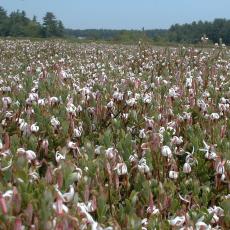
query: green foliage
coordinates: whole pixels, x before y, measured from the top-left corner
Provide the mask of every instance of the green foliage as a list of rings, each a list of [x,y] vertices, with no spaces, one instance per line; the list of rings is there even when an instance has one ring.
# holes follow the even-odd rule
[[[24,37],[63,37],[64,35],[64,27],[62,22],[56,19],[53,13],[49,12],[47,12],[42,25],[38,22],[37,21],[35,15],[32,20],[26,16],[26,15],[25,11],[21,11],[21,12],[18,10],[7,15],[7,13],[1,6],[0,8],[0,36]]]
[[[64,27],[61,21],[58,21],[55,16],[52,12],[47,12],[44,18],[43,19],[43,26],[42,30],[44,38],[45,37],[59,37],[63,36],[64,28]]]

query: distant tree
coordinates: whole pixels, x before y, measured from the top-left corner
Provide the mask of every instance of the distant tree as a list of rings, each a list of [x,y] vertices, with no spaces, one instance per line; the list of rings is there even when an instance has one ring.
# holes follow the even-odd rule
[[[44,18],[43,19],[43,23],[44,33],[45,37],[50,37],[59,35],[58,34],[58,23],[55,16],[52,12],[47,12]]]
[[[57,34],[59,37],[63,37],[64,35],[64,27],[62,21],[59,20],[57,26]]]
[[[41,34],[42,30],[41,25],[37,22],[33,20],[29,22],[25,28],[25,29],[27,36],[32,37],[40,37],[42,36],[42,32]]]
[[[25,15],[23,14],[18,10],[16,11],[11,13],[9,17],[9,22],[10,34],[8,35],[13,36],[25,36],[24,26],[25,22]]]
[[[34,15],[32,21],[36,23],[37,23],[37,17]]]
[[[9,22],[9,17],[8,19],[7,13],[1,6],[0,9],[0,36],[7,36],[9,34],[9,30],[8,26]]]
[[[46,37],[57,36],[59,37],[64,36],[64,27],[61,21],[56,20],[56,18],[53,13],[49,12],[47,13],[43,19],[43,25],[41,25],[37,20],[35,15],[32,19],[31,19],[26,16],[26,12],[17,10],[18,11],[11,12],[9,16],[8,16],[6,10],[5,12],[4,8],[0,7],[0,36],[26,37]]]

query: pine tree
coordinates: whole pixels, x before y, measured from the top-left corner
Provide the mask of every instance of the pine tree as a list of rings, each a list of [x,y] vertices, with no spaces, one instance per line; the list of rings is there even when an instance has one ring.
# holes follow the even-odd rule
[[[52,12],[47,12],[44,18],[43,19],[43,23],[44,33],[45,37],[50,37],[57,36],[58,34],[58,23],[55,16]]]

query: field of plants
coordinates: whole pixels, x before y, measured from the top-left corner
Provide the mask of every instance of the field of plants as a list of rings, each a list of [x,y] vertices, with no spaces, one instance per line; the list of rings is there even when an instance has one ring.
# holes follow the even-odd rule
[[[230,50],[222,44],[209,49],[199,48],[155,48],[141,43],[135,46],[99,44],[79,44],[61,41],[0,40],[0,204],[0,229],[63,230],[79,229],[106,230],[134,229],[138,230],[165,229],[195,230],[230,229]]]

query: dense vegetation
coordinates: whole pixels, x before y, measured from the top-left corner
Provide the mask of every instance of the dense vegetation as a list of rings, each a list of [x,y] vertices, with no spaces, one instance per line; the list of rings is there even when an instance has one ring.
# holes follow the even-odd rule
[[[218,43],[220,38],[222,38],[222,41],[226,44],[230,44],[230,20],[222,19],[216,19],[212,22],[205,22],[199,21],[198,23],[194,22],[191,24],[178,25],[178,24],[171,26],[166,36],[169,41],[176,42],[196,43],[200,41],[200,39],[204,34],[214,43]]]
[[[94,29],[80,30],[66,29],[65,32],[67,36],[82,38],[88,39],[91,40],[103,40],[118,41],[137,41],[145,39],[149,40],[156,39],[160,38],[167,33],[167,30],[157,30],[159,29],[153,30],[145,30],[147,31],[141,30],[121,30],[101,29]]]
[[[64,27],[61,21],[57,20],[53,13],[51,12],[47,12],[43,19],[43,23],[42,24],[37,21],[35,15],[32,20],[27,17],[25,11],[19,11],[13,12],[8,15],[6,11],[1,7],[0,8],[0,36],[7,37],[5,36],[20,37],[62,37],[64,34]]]
[[[66,29],[65,31],[66,35],[71,36],[80,37],[88,39],[97,40],[102,40],[125,41],[136,41],[145,39],[146,40],[164,43],[169,42],[178,43],[182,43],[195,44],[201,42],[201,37],[206,35],[211,43],[219,43],[220,37],[223,43],[230,44],[230,20],[222,19],[216,19],[212,22],[204,22],[200,21],[189,24],[179,25],[180,24],[173,25],[167,30],[133,30],[76,30]]]

